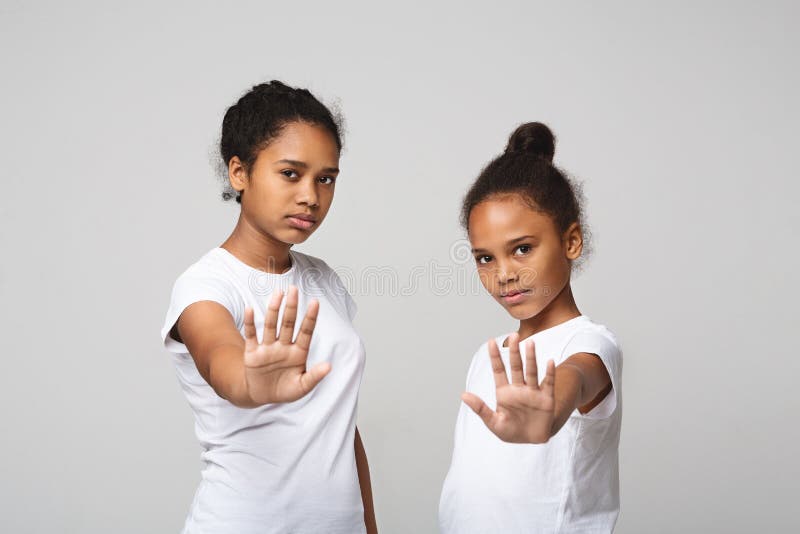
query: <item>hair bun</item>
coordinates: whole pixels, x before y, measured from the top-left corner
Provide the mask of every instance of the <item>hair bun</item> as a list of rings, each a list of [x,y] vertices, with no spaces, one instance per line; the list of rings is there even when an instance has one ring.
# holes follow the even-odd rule
[[[555,138],[549,127],[542,123],[538,122],[531,122],[520,125],[510,136],[505,152],[506,154],[515,153],[525,153],[534,154],[552,163],[555,147]]]

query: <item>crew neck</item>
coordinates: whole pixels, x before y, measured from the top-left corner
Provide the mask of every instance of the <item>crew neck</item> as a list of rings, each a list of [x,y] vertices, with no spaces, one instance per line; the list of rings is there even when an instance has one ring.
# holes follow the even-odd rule
[[[520,339],[519,344],[521,345],[525,342],[539,336],[548,336],[561,330],[566,327],[571,326],[579,322],[590,320],[589,316],[582,314],[531,335],[523,339]],[[504,334],[502,334],[496,338],[497,344],[499,349],[508,351],[511,346],[503,346],[503,342],[515,332],[511,332]]]
[[[287,277],[293,274],[296,269],[297,259],[290,248],[288,252],[291,263],[290,268],[282,273],[271,273],[251,266],[241,260],[225,248],[221,247],[216,247],[214,250],[219,254],[227,258],[234,263],[239,268],[258,275],[261,276],[272,276],[280,278]]]

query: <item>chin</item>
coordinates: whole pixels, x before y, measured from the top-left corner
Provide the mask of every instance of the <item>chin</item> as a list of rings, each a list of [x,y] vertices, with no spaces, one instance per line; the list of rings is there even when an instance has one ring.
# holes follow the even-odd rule
[[[300,244],[304,242],[310,237],[313,232],[304,231],[298,230],[290,229],[277,236],[279,240],[291,245]]]
[[[501,306],[515,319],[520,321],[528,319],[535,316],[542,311],[537,307],[529,305],[513,306],[507,306],[501,302]]]
[[[509,313],[514,319],[522,321],[531,317],[536,314],[527,313],[523,310],[511,308],[506,308]]]
[[[296,245],[300,244],[304,242],[308,239],[308,235],[304,236],[292,236],[281,240],[283,241],[290,245]]]

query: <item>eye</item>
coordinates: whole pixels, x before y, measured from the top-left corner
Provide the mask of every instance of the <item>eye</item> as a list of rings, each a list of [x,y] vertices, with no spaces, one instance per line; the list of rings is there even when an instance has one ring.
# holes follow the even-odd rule
[[[320,182],[326,185],[331,185],[336,182],[336,177],[330,176],[323,176],[319,178]]]
[[[297,172],[296,172],[292,169],[287,169],[280,171],[280,173],[287,177],[291,179],[300,177],[299,176]]]
[[[524,255],[531,251],[532,247],[529,245],[522,244],[524,245],[520,245],[514,249],[515,255]],[[519,252],[518,254],[516,253]]]
[[[491,261],[491,256],[486,255],[482,255],[480,256],[476,256],[475,258],[477,263],[480,264],[485,264]]]

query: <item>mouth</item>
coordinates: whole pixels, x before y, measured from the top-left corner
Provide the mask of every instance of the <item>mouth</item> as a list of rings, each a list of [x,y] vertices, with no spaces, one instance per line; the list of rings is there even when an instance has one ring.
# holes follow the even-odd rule
[[[500,294],[500,298],[507,304],[517,304],[523,301],[533,293],[529,288],[525,290],[515,290]]]
[[[317,221],[316,218],[309,214],[304,214],[295,214],[287,216],[290,225],[298,229],[305,230],[309,229],[316,224]]]

